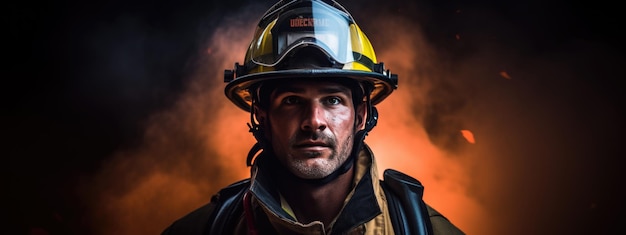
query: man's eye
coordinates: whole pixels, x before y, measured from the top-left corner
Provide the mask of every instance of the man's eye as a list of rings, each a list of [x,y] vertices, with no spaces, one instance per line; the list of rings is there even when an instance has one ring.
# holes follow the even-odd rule
[[[340,98],[336,97],[329,97],[326,102],[329,104],[334,105],[340,104],[343,101]]]
[[[289,97],[285,97],[282,102],[285,104],[296,104],[300,103],[300,99],[298,97],[292,96],[287,96]]]

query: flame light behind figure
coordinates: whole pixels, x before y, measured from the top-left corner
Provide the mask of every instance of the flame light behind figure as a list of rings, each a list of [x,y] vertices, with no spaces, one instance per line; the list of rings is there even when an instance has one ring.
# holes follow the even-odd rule
[[[537,224],[511,232],[510,228],[518,228],[521,219],[537,216],[549,221],[553,209],[544,214],[535,208],[529,208],[518,202],[522,200],[535,200],[541,196],[526,190],[517,189],[529,181],[550,181],[535,186],[537,190],[546,190],[562,181],[566,176],[554,176],[551,167],[561,166],[561,159],[544,159],[530,163],[525,157],[558,155],[563,148],[581,140],[560,139],[559,133],[544,133],[546,140],[541,144],[534,137],[536,128],[567,129],[567,125],[550,116],[555,111],[549,106],[532,106],[539,101],[557,106],[563,112],[572,113],[570,106],[558,106],[564,99],[552,94],[534,75],[534,71],[540,71],[552,60],[524,61],[519,58],[505,59],[498,55],[505,50],[496,43],[481,47],[482,51],[459,62],[447,57],[428,42],[418,22],[404,14],[395,14],[399,9],[387,12],[383,10],[366,18],[364,13],[353,11],[357,21],[374,44],[378,57],[392,72],[400,75],[399,89],[379,106],[380,118],[378,125],[365,140],[374,150],[380,172],[388,168],[400,170],[420,180],[425,186],[425,200],[468,234],[534,234],[549,223]],[[219,25],[200,52],[198,69],[190,80],[185,92],[174,105],[151,116],[146,126],[142,145],[138,148],[121,150],[104,163],[93,184],[84,187],[90,200],[91,227],[100,234],[157,234],[175,219],[206,203],[217,190],[249,175],[245,162],[246,154],[255,141],[248,131],[249,114],[238,109],[224,97],[222,76],[223,70],[232,68],[234,62],[242,62],[257,19],[262,13],[259,8],[251,7],[222,18]],[[452,33],[451,40],[462,42],[473,37],[467,32],[461,38]],[[571,160],[572,166],[565,171],[575,171],[581,167],[575,160]],[[571,190],[575,186],[563,185],[554,190]],[[504,65],[508,65],[506,76],[500,73]],[[361,9],[354,2],[348,9]],[[575,203],[587,205],[591,199]],[[526,169],[532,169],[534,174],[527,174]],[[532,110],[532,116],[522,110]],[[552,226],[553,231],[558,231],[559,226]],[[594,208],[606,206],[593,204]],[[572,216],[568,221],[578,221]]]
[[[227,27],[217,29],[208,43],[202,66],[192,80],[188,90],[171,109],[155,114],[151,119],[145,134],[145,145],[136,150],[121,152],[104,168],[99,181],[106,193],[99,195],[98,217],[107,218],[95,225],[102,234],[139,234],[156,233],[174,219],[207,202],[218,189],[248,176],[248,170],[245,166],[245,157],[254,140],[245,125],[249,120],[249,115],[235,107],[224,97],[221,76],[222,69],[232,67],[234,62],[242,59],[252,34],[254,22],[237,21],[245,17],[235,16],[225,20]],[[421,125],[421,117],[412,113],[415,106],[423,106],[424,93],[428,92],[429,78],[416,78],[411,75],[423,67],[406,61],[422,61],[427,64],[435,63],[412,51],[429,51],[417,31],[396,39],[395,46],[378,50],[379,60],[384,61],[397,73],[401,74],[400,89],[379,106],[381,121],[366,140],[375,152],[381,173],[385,168],[395,168],[420,179],[428,189],[425,198],[462,228],[472,233],[480,231],[480,227],[474,227],[483,215],[476,201],[466,195],[467,175],[459,162],[446,156],[446,152],[430,143],[428,135]],[[391,34],[396,30],[390,27],[387,32],[379,32],[369,35],[373,41],[386,34]],[[390,19],[383,23],[398,24]],[[146,226],[146,224],[157,224],[161,226]]]

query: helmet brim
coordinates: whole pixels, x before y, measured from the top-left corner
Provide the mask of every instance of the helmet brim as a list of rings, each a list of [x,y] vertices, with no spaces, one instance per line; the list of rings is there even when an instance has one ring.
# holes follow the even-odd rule
[[[370,97],[372,104],[376,105],[392,93],[397,87],[397,83],[391,77],[391,75],[386,75],[381,73],[353,70],[346,70],[331,68],[325,68],[323,69],[295,69],[275,71],[271,71],[246,75],[240,77],[228,83],[225,88],[225,94],[232,102],[245,111],[249,112],[251,107],[252,97],[248,89],[252,86],[263,82],[277,79],[290,78],[294,79],[305,78],[309,79],[314,78],[326,78],[339,77],[353,79],[359,82],[365,82],[370,83],[373,87]]]

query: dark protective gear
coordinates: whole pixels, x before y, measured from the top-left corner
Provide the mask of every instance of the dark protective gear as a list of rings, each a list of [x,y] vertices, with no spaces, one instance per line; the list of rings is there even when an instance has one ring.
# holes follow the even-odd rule
[[[360,164],[356,167],[364,171],[360,177],[355,187],[354,192],[336,222],[331,229],[331,234],[350,234],[362,232],[366,234],[409,234],[413,235],[426,234],[465,234],[439,213],[422,200],[423,187],[420,182],[402,173],[392,170],[386,170],[382,181],[377,179],[376,166],[370,150],[366,147],[359,156]],[[310,227],[296,227],[289,231],[282,225],[275,225],[277,219],[292,221],[292,217],[281,208],[280,201],[275,194],[271,193],[272,179],[267,177],[272,169],[261,168],[262,164],[255,163],[255,177],[238,182],[222,190],[213,197],[210,203],[176,221],[164,231],[162,235],[171,235],[184,234],[189,235],[212,234],[247,234],[251,231],[255,231],[259,234],[281,234],[285,232],[292,234],[318,234]],[[245,200],[243,196],[248,196],[253,199]],[[250,183],[251,180],[255,182],[252,187]],[[263,161],[261,156],[257,161]]]

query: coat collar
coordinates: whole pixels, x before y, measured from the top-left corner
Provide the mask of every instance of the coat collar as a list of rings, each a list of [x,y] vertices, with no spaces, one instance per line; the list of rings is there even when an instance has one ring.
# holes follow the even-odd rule
[[[354,184],[355,185],[344,202],[344,206],[332,226],[332,234],[340,234],[368,221],[382,213],[380,204],[382,200],[379,195],[380,189],[376,166],[373,155],[369,147],[364,144],[364,148],[360,151],[356,160]],[[252,168],[251,183],[250,190],[255,199],[265,212],[269,219],[279,230],[286,229],[295,232],[306,230],[329,230],[322,227],[320,222],[315,222],[305,225],[298,222],[281,207],[280,198],[278,191],[272,182],[271,169],[271,164],[277,164],[269,160],[273,156],[265,156],[261,155]]]

